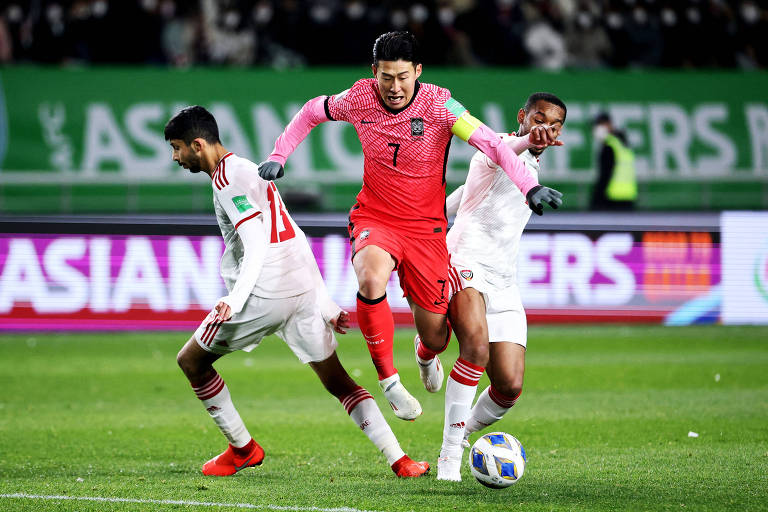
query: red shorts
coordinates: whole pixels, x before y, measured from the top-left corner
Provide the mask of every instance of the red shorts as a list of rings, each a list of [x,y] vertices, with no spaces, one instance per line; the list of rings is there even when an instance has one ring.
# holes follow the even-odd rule
[[[391,255],[396,261],[396,268],[404,295],[426,310],[440,314],[446,314],[448,305],[448,291],[447,279],[449,264],[449,258],[445,238],[425,239],[406,235],[395,228],[356,216],[349,225],[350,241],[352,248],[352,259],[358,251],[369,245],[377,246]]]

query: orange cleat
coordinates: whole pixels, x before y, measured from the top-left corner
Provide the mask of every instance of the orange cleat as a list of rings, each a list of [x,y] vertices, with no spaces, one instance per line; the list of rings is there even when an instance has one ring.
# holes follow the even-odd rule
[[[393,463],[391,467],[394,473],[399,477],[420,477],[425,475],[429,472],[430,468],[429,464],[425,461],[419,462],[414,461],[409,456],[405,455]]]
[[[224,452],[208,461],[203,465],[202,470],[203,475],[210,476],[230,476],[247,467],[257,466],[261,464],[265,455],[264,451],[260,445],[252,439],[247,445],[240,449],[232,447],[231,443]],[[245,455],[240,455],[236,452],[245,452]]]

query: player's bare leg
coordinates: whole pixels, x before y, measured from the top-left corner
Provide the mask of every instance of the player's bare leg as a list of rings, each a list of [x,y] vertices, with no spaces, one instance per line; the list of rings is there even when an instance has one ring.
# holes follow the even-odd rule
[[[444,373],[438,354],[443,352],[449,343],[451,331],[447,323],[446,316],[429,311],[421,307],[408,298],[409,304],[413,314],[416,327],[418,333],[414,340],[415,354],[420,373],[420,377],[426,390],[433,393],[438,391],[442,388]]]
[[[205,463],[202,469],[203,474],[210,476],[229,476],[244,468],[259,465],[263,461],[264,451],[252,438],[232,402],[228,387],[212,365],[221,356],[202,349],[193,335],[177,355],[177,362],[189,381],[198,398],[230,444],[224,452]]]
[[[429,470],[429,464],[425,462],[417,462],[408,457],[401,448],[397,440],[371,395],[351,378],[341,364],[335,352],[322,362],[310,362],[309,364],[316,373],[327,390],[339,399],[347,412],[356,424],[386,457],[390,466],[398,477],[416,477],[426,475]]]
[[[449,312],[459,345],[459,356],[447,380],[446,391],[443,439],[438,464],[438,480],[461,481],[460,469],[463,451],[462,443],[466,424],[470,417],[472,404],[476,391],[478,382],[488,361],[488,333],[485,302],[482,295],[473,288],[468,288],[454,294],[449,306]]]
[[[353,259],[353,266],[358,280],[359,290],[357,301],[358,322],[365,339],[379,378],[379,385],[397,417],[406,420],[413,420],[421,414],[422,410],[420,404],[405,388],[400,381],[400,377],[394,365],[393,356],[394,320],[386,296],[386,288],[391,274],[395,267],[395,261],[389,253],[374,245],[368,245],[356,253]]]
[[[465,441],[471,433],[479,431],[500,420],[509,409],[514,406],[522,391],[524,377],[526,348],[516,343],[510,342],[495,342],[490,344],[489,362],[487,370],[491,385],[481,393],[472,409],[472,413],[465,430]],[[469,446],[468,439],[465,446]]]

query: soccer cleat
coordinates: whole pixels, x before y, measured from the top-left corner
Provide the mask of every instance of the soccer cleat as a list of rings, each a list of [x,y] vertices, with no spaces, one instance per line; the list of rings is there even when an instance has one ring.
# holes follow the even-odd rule
[[[395,374],[383,380],[379,380],[379,385],[390,404],[396,416],[401,419],[413,421],[417,417],[422,414],[422,408],[418,400],[409,393],[401,383],[399,374]]]
[[[460,469],[461,465],[461,456],[455,457],[447,456],[447,457],[438,457],[438,471],[437,478],[438,480],[453,481],[461,481],[461,473]]]
[[[470,433],[465,431],[465,433],[461,443],[462,448],[469,448],[470,446],[469,437]]]
[[[440,390],[442,386],[444,378],[444,371],[439,358],[437,355],[426,365],[421,362],[418,353],[418,346],[420,342],[420,338],[418,334],[414,337],[414,343],[417,363],[419,367],[420,377],[425,389],[429,392],[434,393]]]
[[[429,464],[425,461],[417,462],[412,460],[409,456],[405,455],[397,460],[391,467],[394,473],[399,477],[417,477],[424,476],[429,472],[430,468]]]
[[[230,444],[224,452],[208,461],[202,466],[202,473],[207,476],[230,476],[247,467],[253,467],[261,464],[264,458],[265,453],[261,446],[252,439],[247,446],[252,445],[251,449],[246,456],[241,456],[235,453],[235,448]]]

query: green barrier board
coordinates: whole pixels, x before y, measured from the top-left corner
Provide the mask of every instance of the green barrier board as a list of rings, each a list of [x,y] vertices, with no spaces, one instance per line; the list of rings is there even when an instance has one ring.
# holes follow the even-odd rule
[[[183,106],[200,103],[210,109],[218,120],[223,142],[229,150],[258,162],[269,154],[275,139],[305,100],[316,96],[340,92],[371,73],[366,68],[293,71],[214,69],[173,70],[138,68],[65,69],[14,67],[0,70],[0,213],[195,212],[210,210],[209,184],[175,165],[161,133],[166,121]],[[768,208],[768,73],[706,72],[555,72],[426,68],[421,80],[445,86],[476,116],[498,131],[516,131],[515,115],[529,93],[542,90],[558,94],[568,104],[568,116],[562,137],[566,146],[544,152],[540,180],[567,192],[565,208],[586,209],[594,176],[594,148],[589,121],[601,110],[610,111],[616,124],[624,128],[635,151],[640,185],[639,207],[645,209],[693,209]],[[343,211],[352,205],[362,179],[362,153],[353,128],[350,124],[330,122],[318,126],[289,160],[281,187],[294,208]],[[454,138],[446,176],[450,190],[463,182],[474,148]]]

